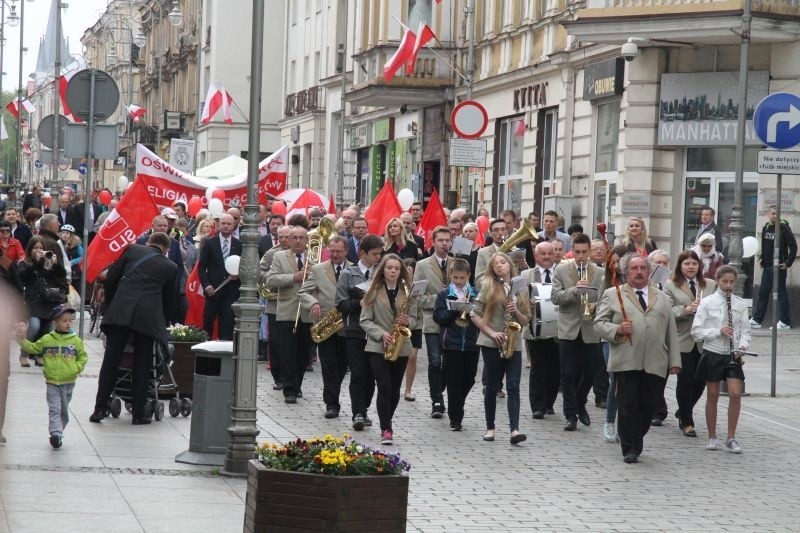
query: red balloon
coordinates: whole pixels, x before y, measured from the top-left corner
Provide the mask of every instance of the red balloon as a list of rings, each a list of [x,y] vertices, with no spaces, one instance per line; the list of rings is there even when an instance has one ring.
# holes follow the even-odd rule
[[[212,194],[212,199],[216,198],[223,202],[223,204],[224,204],[226,197],[225,191],[224,191],[220,189],[216,189]]]
[[[476,222],[478,226],[480,233],[484,234],[488,231],[489,227],[489,219],[486,215],[482,215],[477,217]]]
[[[272,214],[277,215],[281,215],[285,216],[287,213],[287,208],[281,201],[276,201],[271,204],[271,210]]]
[[[103,190],[99,192],[98,198],[101,204],[107,206],[111,203],[112,199],[112,197],[111,193],[107,190]]]
[[[202,199],[198,196],[194,196],[188,201],[187,210],[190,217],[194,218],[203,206]]]

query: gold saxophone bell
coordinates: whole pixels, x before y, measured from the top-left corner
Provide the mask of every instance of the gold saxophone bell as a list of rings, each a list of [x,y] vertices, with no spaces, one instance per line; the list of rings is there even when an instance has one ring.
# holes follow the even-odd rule
[[[411,330],[407,327],[399,322],[399,317],[407,314],[413,299],[409,294],[409,290],[406,284],[401,281],[404,289],[405,299],[396,312],[396,319],[390,331],[393,341],[385,348],[384,359],[388,361],[393,362],[397,360],[401,353],[405,342],[408,342],[412,334]]]
[[[517,322],[513,320],[513,316],[509,313],[506,313],[504,317],[505,323],[504,331],[505,339],[500,349],[500,357],[504,359],[508,359],[512,358],[520,335],[523,327]],[[512,302],[513,296],[511,285],[509,283],[506,304],[507,305]]]
[[[344,328],[344,325],[341,313],[335,308],[334,308],[329,311],[317,322],[310,329],[312,341],[318,344],[326,340]]]
[[[335,230],[333,222],[329,219],[323,217],[320,221],[318,227],[308,232],[308,240],[306,248],[306,262],[304,266],[304,273],[301,286],[307,278],[310,268],[318,263],[321,257],[322,248],[327,246],[331,237],[335,234]],[[301,306],[299,301],[294,324],[293,332],[297,332],[297,328],[300,318]]]

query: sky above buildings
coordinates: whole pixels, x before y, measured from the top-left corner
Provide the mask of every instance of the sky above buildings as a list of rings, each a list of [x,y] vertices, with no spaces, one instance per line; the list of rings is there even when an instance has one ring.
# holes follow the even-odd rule
[[[105,10],[108,0],[61,0],[70,6],[62,10],[62,26],[69,43],[70,53],[81,54],[82,50],[80,39],[86,29],[94,23]],[[44,35],[52,2],[48,0],[25,1],[24,44],[28,49],[23,58],[23,86],[27,85],[28,75],[35,70],[40,40]],[[12,27],[6,23],[3,28],[5,32],[5,41],[3,49],[3,90],[14,90],[18,87],[20,26]],[[6,6],[5,15],[7,21],[10,10]],[[17,0],[17,13],[20,13],[20,1]]]

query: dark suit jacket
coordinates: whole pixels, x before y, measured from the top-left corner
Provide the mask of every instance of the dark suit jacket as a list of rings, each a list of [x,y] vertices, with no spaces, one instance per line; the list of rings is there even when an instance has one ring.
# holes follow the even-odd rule
[[[692,242],[693,246],[697,241],[697,240],[702,234],[707,233],[713,233],[715,237],[715,250],[718,252],[722,252],[723,248],[722,232],[714,221],[710,226],[703,231],[702,226],[698,228],[698,232]]]
[[[351,235],[348,239],[347,261],[355,265],[359,261],[358,254],[356,250],[354,241],[354,237]]]
[[[259,241],[258,246],[259,257],[263,257],[264,254],[273,247],[273,242],[271,233],[261,237]]]
[[[141,334],[166,342],[167,338],[166,325],[166,318],[176,306],[175,296],[177,292],[174,285],[178,266],[161,254],[158,248],[131,244],[125,250],[120,258],[111,265],[104,287],[108,303],[100,326],[126,326]],[[140,257],[153,255],[134,269],[126,273]]]
[[[45,207],[43,204],[41,196],[35,196],[31,193],[29,193],[24,196],[23,201],[22,212],[23,216],[26,211],[30,208],[34,207],[40,209],[44,214],[46,211]]]
[[[182,272],[184,268],[183,256],[181,250],[180,243],[175,239],[171,237],[171,244],[167,256],[170,260],[174,262],[178,268],[178,275]],[[150,234],[149,232],[135,240],[137,244],[142,245],[146,245],[146,244]]]
[[[28,242],[32,236],[32,232],[29,226],[25,224],[18,223],[16,227],[12,232],[12,237],[20,241],[21,245],[26,249]]]
[[[217,236],[205,238],[200,253],[198,264],[198,274],[203,288],[211,285],[216,288],[229,276],[225,269],[220,239],[218,234]],[[232,280],[221,290],[225,294],[238,294],[240,284],[240,280]],[[242,251],[242,246],[241,241],[231,236],[231,247],[229,255],[241,255]]]
[[[75,227],[78,232],[78,236],[83,240],[83,234],[85,211],[85,202],[83,202],[75,206],[74,211],[76,218],[76,223]],[[102,205],[98,202],[92,202],[93,208],[94,218],[92,222],[92,225],[89,229],[90,235],[94,233],[93,226],[102,212]]]
[[[62,216],[62,212],[60,207],[56,206],[54,212],[58,219],[60,226],[67,224],[69,224],[76,228],[76,231],[80,224],[76,215],[75,208],[69,207],[66,211],[66,217]]]

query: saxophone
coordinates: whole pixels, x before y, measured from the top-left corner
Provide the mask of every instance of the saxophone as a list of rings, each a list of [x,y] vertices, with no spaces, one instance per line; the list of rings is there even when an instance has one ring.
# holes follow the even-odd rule
[[[384,359],[391,362],[396,361],[401,352],[405,342],[408,342],[411,336],[411,330],[407,327],[399,322],[399,317],[407,314],[413,299],[409,296],[409,290],[405,282],[401,281],[404,290],[405,298],[402,304],[397,308],[395,321],[389,333],[392,336],[393,340],[385,349]]]
[[[326,340],[344,328],[344,324],[341,314],[335,307],[329,311],[318,321],[310,329],[312,341],[318,344]]]
[[[518,340],[522,330],[522,326],[518,322],[514,321],[511,313],[506,313],[504,317],[505,326],[503,332],[505,336],[505,339],[500,349],[500,357],[504,359],[508,359],[512,358]],[[507,284],[502,282],[508,293],[506,303],[507,305],[512,302],[513,296],[511,284]]]

